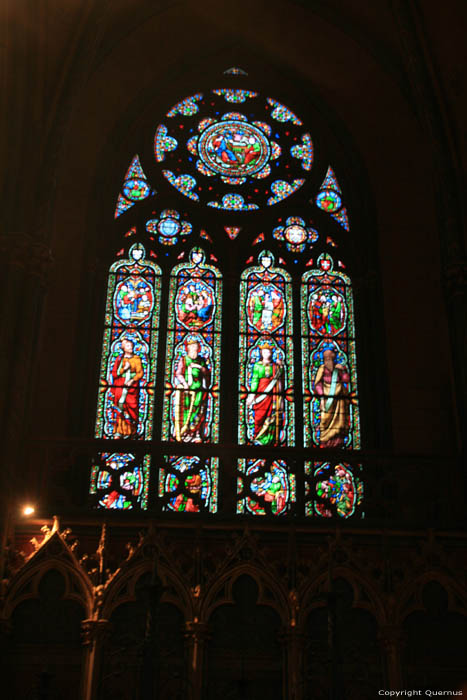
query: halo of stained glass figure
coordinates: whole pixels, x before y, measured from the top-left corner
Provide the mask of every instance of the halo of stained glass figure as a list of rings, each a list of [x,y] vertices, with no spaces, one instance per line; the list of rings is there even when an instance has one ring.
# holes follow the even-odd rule
[[[190,96],[175,105],[167,112],[165,121],[156,128],[154,143],[154,155],[156,162],[162,164],[162,174],[178,191],[193,201],[218,209],[246,212],[273,205],[290,196],[304,185],[313,163],[313,146],[310,134],[304,130],[302,121],[288,108],[275,100],[262,97],[259,93],[243,89],[220,88]],[[239,190],[244,185],[251,186]]]

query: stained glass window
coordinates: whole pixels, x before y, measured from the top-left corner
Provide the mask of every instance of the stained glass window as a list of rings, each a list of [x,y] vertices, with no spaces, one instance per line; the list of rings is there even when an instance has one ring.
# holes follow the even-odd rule
[[[322,167],[323,157],[298,109],[244,87],[245,70],[233,67],[224,72],[226,86],[195,92],[164,110],[147,153],[134,156],[124,176],[114,215],[122,243],[109,273],[95,436],[99,440],[126,440],[111,448],[101,446],[92,464],[90,492],[95,508],[121,510],[146,509],[151,501],[164,513],[216,514],[233,501],[237,515],[338,517],[363,517],[363,468],[348,451],[361,449],[355,330],[351,280],[347,274],[350,225],[343,192],[332,167],[311,178],[311,170]],[[218,452],[223,414],[226,439],[239,442],[228,455]],[[236,473],[237,490],[224,500],[222,494],[233,487],[222,470],[229,465]],[[155,191],[142,166],[148,157],[157,188],[156,205],[150,201]],[[324,450],[342,450],[343,459],[330,459]],[[305,462],[292,448],[303,445],[308,451]],[[222,324],[222,311],[240,322]],[[223,274],[228,282],[229,297],[223,300]],[[294,377],[301,375],[299,395],[294,390]],[[300,327],[301,347],[293,334]],[[221,390],[221,343],[223,350],[222,386]],[[157,343],[166,351],[161,358]]]
[[[220,366],[220,342],[222,295],[221,275],[217,268],[205,263],[205,255],[201,248],[196,247],[191,252],[189,262],[178,265],[172,271],[170,285],[166,361],[166,394],[164,404],[163,439],[180,442],[203,443],[217,442],[219,434],[219,388]]]
[[[342,193],[336,177],[331,167],[329,167],[325,178],[316,197],[316,205],[331,215],[336,220],[349,232],[349,222],[346,208],[343,206]]]
[[[238,491],[237,514],[266,515],[283,515],[293,512],[296,494],[295,476],[289,472],[286,461],[282,459],[240,459],[238,465],[238,474],[237,485]]]
[[[132,510],[136,508],[147,509],[149,486],[150,456],[146,455],[140,459],[129,453],[112,453],[100,453],[95,463],[92,467],[90,493],[93,497],[95,506],[100,509]]]
[[[247,98],[257,97],[257,93],[251,91],[239,89],[232,89],[221,89],[213,90],[214,94],[224,96],[225,100],[228,102],[236,104],[245,102]]]
[[[197,456],[172,456],[166,458],[164,466],[160,468],[159,477],[159,496],[162,502],[162,508],[166,511],[199,513],[197,512],[217,512],[218,472],[218,458],[205,458]]]
[[[169,110],[164,121],[157,126],[154,139],[154,156],[157,163],[163,165],[162,174],[173,187],[191,200],[217,209],[249,212],[279,203],[302,188],[313,165],[314,150],[311,135],[303,129],[303,122],[289,108],[273,99],[263,97],[256,91],[226,87],[186,97]],[[242,192],[231,189],[247,186]]]
[[[300,127],[302,124],[301,120],[290,110],[282,104],[271,98],[267,98],[268,102],[273,108],[273,110],[271,114],[272,118],[280,122],[285,122],[290,121]]]
[[[169,111],[166,116],[171,118],[177,115],[191,116],[197,113],[199,109],[198,104],[197,104],[204,96],[200,93],[191,96],[186,98],[178,103],[171,109]]]
[[[166,210],[161,212],[160,217],[151,219],[146,222],[146,230],[151,234],[157,235],[159,243],[169,246],[175,245],[179,239],[192,233],[192,226],[190,222],[182,220],[177,210]]]
[[[357,515],[362,516],[363,490],[363,482],[361,478],[361,465],[351,465],[343,461],[335,462],[305,462],[305,502],[306,515],[311,515],[328,518],[335,516],[345,518]]]
[[[235,226],[225,226],[224,229],[228,236],[231,240],[235,240],[240,232],[242,228]]]
[[[238,67],[233,67],[224,71],[225,76],[226,75],[237,76],[247,76],[248,74],[246,71]]]
[[[302,143],[291,148],[290,152],[292,156],[301,160],[302,162],[302,168],[307,171],[311,170],[312,165],[313,161],[313,146],[310,134],[306,133],[302,135]]]
[[[117,218],[136,203],[147,198],[155,193],[151,188],[142,168],[140,161],[139,156],[135,155],[126,173],[123,184],[122,191],[118,197],[114,217]]]
[[[240,306],[240,361],[239,374],[240,380],[239,403],[239,440],[241,444],[252,444],[269,446],[294,445],[293,361],[293,332],[291,282],[288,273],[274,266],[274,257],[270,251],[263,251],[259,256],[257,266],[247,268],[241,277]]]
[[[173,137],[167,136],[168,130],[166,126],[161,123],[157,128],[154,143],[154,150],[156,161],[159,163],[164,161],[166,151],[172,151],[176,149],[178,145],[178,141]]]
[[[303,275],[301,300],[302,308],[302,341],[304,412],[304,441],[306,447],[335,448],[360,448],[360,427],[358,401],[354,314],[351,281],[346,275],[333,269],[333,260],[329,254],[323,254],[318,260],[318,270],[310,270]]]
[[[274,228],[272,234],[275,239],[279,241],[284,241],[288,251],[295,253],[302,253],[316,243],[319,238],[319,234],[317,230],[308,225],[301,217],[291,216],[286,219],[285,225],[280,225]]]
[[[238,211],[250,211],[260,208],[256,203],[245,203],[244,196],[234,193],[223,195],[221,202],[213,201],[208,202],[208,206],[219,209]]]
[[[151,439],[153,430],[153,400],[156,366],[160,301],[160,267],[145,259],[146,252],[143,244],[137,243],[130,247],[128,258],[119,261],[111,266],[109,274],[99,393],[95,434],[97,438]]]
[[[272,183],[271,188],[272,196],[268,198],[267,203],[270,206],[276,204],[289,196],[303,185],[305,181],[304,179],[297,179],[290,183],[286,181],[282,180],[277,180]]]
[[[137,243],[130,247],[128,258],[120,260],[112,265],[109,272],[105,322],[95,436],[99,438],[124,439],[151,439],[153,429],[153,399],[156,367],[160,300],[160,268],[145,259],[146,252],[143,244]],[[128,510],[138,507],[143,509],[147,508],[150,460],[149,456],[138,459],[131,453],[100,453],[92,468],[90,492],[94,497],[95,506],[100,508]]]

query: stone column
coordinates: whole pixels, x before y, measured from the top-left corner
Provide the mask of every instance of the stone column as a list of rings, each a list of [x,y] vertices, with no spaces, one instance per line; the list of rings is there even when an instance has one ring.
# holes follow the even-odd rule
[[[197,618],[193,621],[187,621],[185,624],[185,639],[188,652],[188,680],[191,691],[191,700],[201,700],[202,695],[203,667],[205,647],[205,643],[209,636],[208,624],[199,622]]]
[[[304,662],[305,635],[298,631],[297,627],[291,624],[285,630],[281,636],[281,639],[284,645],[285,657],[285,667],[286,671],[285,676],[285,696],[292,700],[303,700],[305,691]]]
[[[378,638],[383,651],[386,673],[386,678],[389,690],[399,690],[403,689],[403,684],[401,664],[401,652],[404,640],[403,630],[398,625],[385,625],[380,630]]]
[[[98,700],[98,693],[100,677],[100,671],[102,656],[102,652],[106,639],[110,632],[111,624],[108,620],[98,619],[90,619],[82,621],[82,630],[83,644],[85,648],[84,669],[82,679],[82,700]]]

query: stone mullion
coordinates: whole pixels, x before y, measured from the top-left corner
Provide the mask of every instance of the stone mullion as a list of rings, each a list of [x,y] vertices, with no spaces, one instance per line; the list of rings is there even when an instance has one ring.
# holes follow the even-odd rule
[[[379,641],[383,651],[384,664],[386,673],[386,679],[389,689],[394,690],[399,690],[403,689],[401,658],[402,645],[404,640],[401,628],[395,625],[387,625],[380,629],[379,637]]]
[[[201,700],[202,696],[203,672],[204,662],[205,646],[209,636],[209,629],[207,624],[198,622],[195,618],[195,621],[187,621],[185,624],[185,641],[188,654],[188,683],[192,694],[191,696],[192,700]]]
[[[304,679],[304,653],[306,637],[294,627],[290,626],[285,630],[281,636],[284,652],[284,666],[285,670],[284,677],[284,697],[290,700],[303,700],[305,688]]]
[[[100,619],[90,619],[82,621],[82,626],[83,644],[85,648],[82,679],[82,689],[81,696],[82,700],[98,700],[99,696],[98,691],[100,682],[102,655],[103,649],[111,628],[111,624],[108,620]]]

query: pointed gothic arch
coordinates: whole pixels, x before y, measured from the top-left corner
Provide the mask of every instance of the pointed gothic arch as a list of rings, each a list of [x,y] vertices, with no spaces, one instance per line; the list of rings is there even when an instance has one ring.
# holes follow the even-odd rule
[[[357,384],[357,346],[352,283],[352,210],[332,166],[298,111],[235,82],[242,76],[230,74],[222,78],[232,86],[197,91],[169,107],[154,131],[152,149],[132,157],[119,192],[114,217],[123,242],[110,274],[138,251],[157,283],[151,290],[120,281],[118,303],[110,281],[106,315],[124,313],[127,325],[111,346],[113,365],[104,344],[100,392],[106,396],[113,435],[97,419],[96,436],[120,440],[94,461],[91,490],[95,507],[118,510],[143,509],[183,513],[350,518],[363,515],[364,477],[361,464],[344,456],[361,448],[360,397]],[[138,304],[151,306],[151,341],[158,352],[149,349],[137,327]]]

